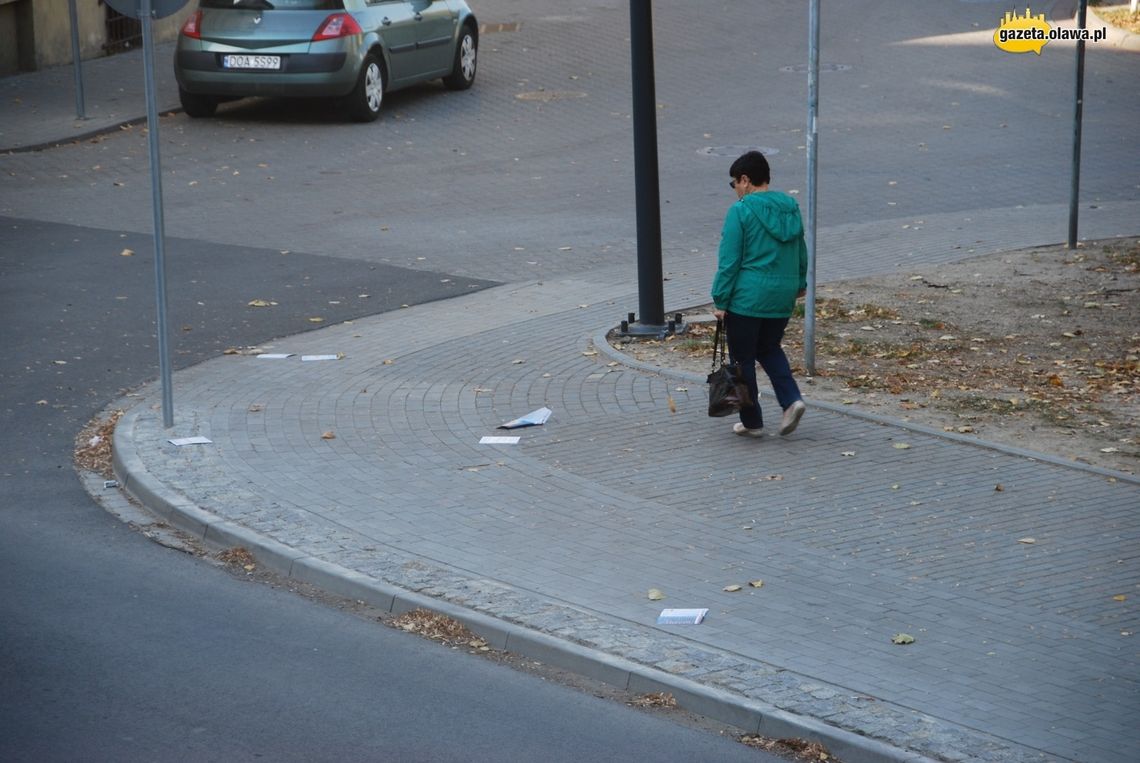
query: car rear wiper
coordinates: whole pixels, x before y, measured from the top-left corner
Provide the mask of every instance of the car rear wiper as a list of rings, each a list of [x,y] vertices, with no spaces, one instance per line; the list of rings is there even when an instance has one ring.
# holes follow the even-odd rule
[[[267,0],[233,0],[233,7],[257,10],[271,10],[275,9],[275,6]]]

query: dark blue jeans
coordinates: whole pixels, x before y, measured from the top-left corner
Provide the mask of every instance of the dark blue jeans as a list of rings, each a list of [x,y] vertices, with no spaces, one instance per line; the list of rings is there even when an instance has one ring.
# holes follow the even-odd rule
[[[785,409],[802,397],[799,388],[792,375],[788,359],[782,348],[781,343],[789,318],[760,318],[738,315],[728,311],[725,324],[730,357],[740,365],[751,395],[756,405],[750,409],[741,409],[740,422],[747,428],[753,429],[763,427],[763,419],[759,401],[756,372],[756,363],[760,364],[769,378],[781,409]]]

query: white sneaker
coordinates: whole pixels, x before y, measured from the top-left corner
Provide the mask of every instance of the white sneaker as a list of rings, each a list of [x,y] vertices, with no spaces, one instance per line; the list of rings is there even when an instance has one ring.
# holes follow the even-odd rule
[[[793,432],[797,427],[806,409],[805,403],[800,399],[794,402],[784,411],[779,432],[781,436],[787,435]]]
[[[764,436],[762,427],[758,428],[746,428],[742,423],[738,422],[733,425],[733,431],[736,435],[759,438]]]

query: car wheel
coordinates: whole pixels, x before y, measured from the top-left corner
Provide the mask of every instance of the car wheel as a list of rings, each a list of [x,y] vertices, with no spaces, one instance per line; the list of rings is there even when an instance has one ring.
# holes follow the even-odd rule
[[[349,110],[352,117],[357,121],[366,122],[374,121],[379,115],[383,99],[385,84],[385,76],[382,63],[374,54],[370,53],[364,59],[358,78],[357,84],[349,97]]]
[[[453,90],[464,90],[472,86],[475,78],[477,66],[477,34],[472,26],[468,25],[463,27],[456,50],[452,74],[443,78],[443,82],[446,87]]]
[[[192,118],[207,118],[212,117],[215,113],[219,102],[216,97],[191,93],[180,88],[179,92],[181,105],[186,114]]]

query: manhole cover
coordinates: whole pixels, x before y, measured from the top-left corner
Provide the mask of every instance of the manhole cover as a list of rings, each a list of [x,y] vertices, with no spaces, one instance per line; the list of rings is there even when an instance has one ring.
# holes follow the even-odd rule
[[[720,146],[706,147],[698,150],[697,154],[712,157],[729,157],[736,158],[749,151],[758,151],[767,156],[771,156],[779,153],[778,149],[770,147],[737,145],[733,146]]]
[[[840,64],[820,64],[818,69],[822,72],[831,72],[848,71],[852,69],[852,65]],[[807,73],[810,67],[806,64],[800,64],[798,65],[790,65],[780,67],[779,71],[793,73]]]
[[[549,102],[559,100],[573,99],[586,97],[587,93],[578,91],[553,91],[541,90],[537,91],[525,92],[516,94],[515,97],[520,100],[529,101]]]

